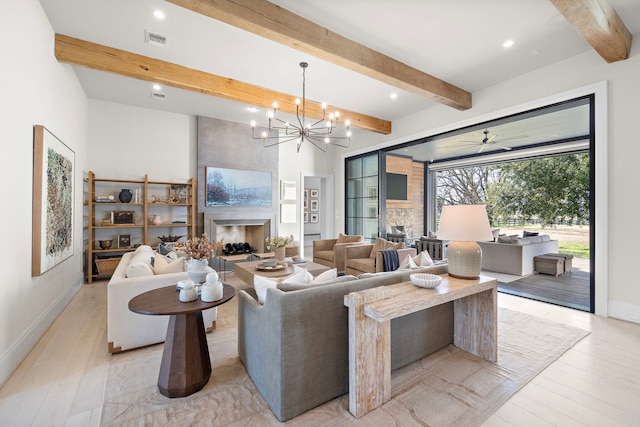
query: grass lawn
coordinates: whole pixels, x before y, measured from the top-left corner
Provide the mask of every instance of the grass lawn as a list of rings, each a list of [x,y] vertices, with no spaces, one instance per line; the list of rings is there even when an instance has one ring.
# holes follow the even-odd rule
[[[581,243],[575,242],[565,242],[559,241],[559,252],[562,253],[570,254],[577,258],[581,258],[588,259],[590,258],[590,249],[588,244]]]

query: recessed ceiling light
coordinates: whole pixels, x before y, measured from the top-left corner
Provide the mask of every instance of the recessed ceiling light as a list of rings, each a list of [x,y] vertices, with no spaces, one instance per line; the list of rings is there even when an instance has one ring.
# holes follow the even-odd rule
[[[512,40],[508,40],[503,43],[503,47],[508,48],[513,46],[514,45],[514,41]]]
[[[157,91],[161,90],[161,86],[158,84],[154,84],[153,87],[153,89]]]
[[[157,10],[153,12],[153,15],[158,19],[163,19],[165,18],[165,14],[161,11],[159,10]]]
[[[259,110],[255,107],[247,107],[247,110],[251,112],[256,112]]]
[[[393,92],[395,93],[391,93],[390,96],[391,99],[396,99],[397,97],[397,93]]]

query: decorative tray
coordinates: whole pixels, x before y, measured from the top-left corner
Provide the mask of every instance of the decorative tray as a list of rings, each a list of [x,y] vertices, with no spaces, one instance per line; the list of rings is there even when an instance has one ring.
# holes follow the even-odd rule
[[[285,268],[287,266],[280,264],[277,265],[272,267],[270,267],[262,265],[257,265],[256,268],[257,270],[266,271],[275,271],[280,270]]]

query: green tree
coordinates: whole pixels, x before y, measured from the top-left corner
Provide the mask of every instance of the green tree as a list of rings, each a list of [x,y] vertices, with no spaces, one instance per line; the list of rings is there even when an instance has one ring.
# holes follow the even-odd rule
[[[474,166],[465,168],[446,170],[438,172],[437,179],[437,212],[440,212],[443,205],[469,204],[484,204],[487,200],[487,193],[493,182],[497,179],[499,168],[495,166]],[[490,207],[487,207],[490,220],[492,217],[492,213]]]
[[[487,190],[487,202],[495,216],[509,217],[520,216],[526,220],[535,217],[539,218],[544,226],[555,224],[560,219],[585,221],[589,219],[589,157],[587,153],[552,157],[501,164],[497,179]]]

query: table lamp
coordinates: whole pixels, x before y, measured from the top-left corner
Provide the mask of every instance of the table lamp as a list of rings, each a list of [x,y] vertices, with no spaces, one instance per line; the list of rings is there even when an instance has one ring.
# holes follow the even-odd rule
[[[476,241],[492,241],[493,237],[488,219],[485,205],[450,205],[443,206],[437,235],[438,239],[451,241],[448,246],[448,268],[450,276],[465,279],[474,279],[479,277],[481,271],[482,257],[482,251]]]

